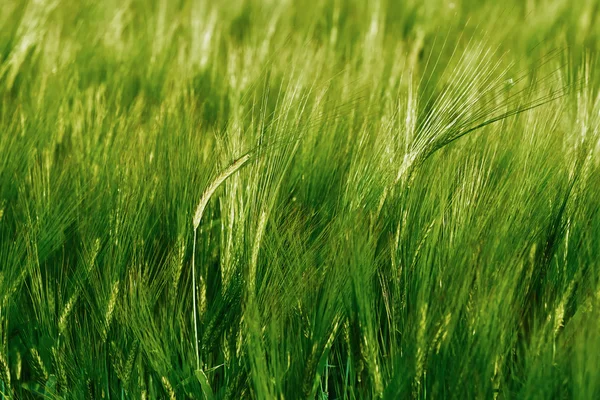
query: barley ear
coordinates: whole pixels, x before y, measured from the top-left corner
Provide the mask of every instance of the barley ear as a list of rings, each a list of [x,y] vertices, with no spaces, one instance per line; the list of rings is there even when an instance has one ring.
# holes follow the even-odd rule
[[[166,392],[167,392],[169,400],[176,400],[176,396],[173,388],[168,379],[164,376],[161,379]]]
[[[32,357],[35,363],[34,367],[37,371],[40,377],[45,381],[47,381],[49,377],[47,370],[44,363],[39,354],[39,353],[36,348],[31,348],[30,351]]]
[[[194,214],[193,222],[194,230],[198,228],[205,208],[212,195],[216,190],[226,179],[237,171],[247,163],[250,159],[250,154],[246,154],[235,161],[227,168],[220,173],[204,192]]]
[[[7,360],[0,351],[0,379],[4,384],[2,392],[2,396],[8,396],[11,391],[11,376],[10,371]]]
[[[113,285],[110,297],[107,305],[107,309],[105,317],[104,325],[102,333],[102,337],[103,341],[106,341],[108,334],[109,329],[113,319],[113,314],[115,307],[119,291],[119,281],[117,280]]]

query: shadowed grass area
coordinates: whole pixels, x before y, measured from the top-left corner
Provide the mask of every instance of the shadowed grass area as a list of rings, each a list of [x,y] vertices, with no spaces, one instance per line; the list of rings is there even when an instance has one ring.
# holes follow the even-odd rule
[[[3,0],[0,9],[0,399],[166,399],[575,398],[600,398],[600,212],[600,70],[598,62],[600,2],[559,0],[497,1],[290,0],[198,0]]]

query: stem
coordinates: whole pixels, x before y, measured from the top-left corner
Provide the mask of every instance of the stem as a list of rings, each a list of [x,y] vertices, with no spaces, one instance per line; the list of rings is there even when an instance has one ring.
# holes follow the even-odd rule
[[[195,343],[196,363],[197,370],[201,369],[200,368],[200,363],[198,343],[198,336],[197,313],[197,294],[196,281],[195,262],[196,242],[197,234],[197,230],[195,227],[194,232],[193,246],[192,263],[192,268],[193,290],[193,311]]]
[[[106,394],[108,399],[110,400],[111,396],[110,395],[110,385],[109,366],[109,355],[108,350],[105,350],[105,363],[106,383]]]

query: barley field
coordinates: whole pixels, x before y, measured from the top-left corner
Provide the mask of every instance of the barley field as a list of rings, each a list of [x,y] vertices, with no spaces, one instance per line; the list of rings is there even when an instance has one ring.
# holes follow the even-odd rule
[[[4,0],[0,0],[0,399],[599,399],[600,389],[600,0]]]

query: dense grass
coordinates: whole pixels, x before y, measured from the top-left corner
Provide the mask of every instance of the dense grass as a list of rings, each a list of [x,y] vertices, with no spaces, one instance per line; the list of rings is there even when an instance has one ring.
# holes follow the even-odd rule
[[[221,1],[161,0],[1,0],[0,9],[0,398],[228,398],[286,399],[449,398],[600,398],[600,133],[599,2],[594,0],[463,1],[377,0]],[[194,218],[203,194],[206,207]]]

